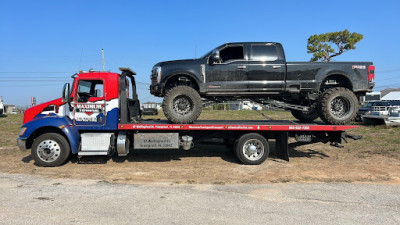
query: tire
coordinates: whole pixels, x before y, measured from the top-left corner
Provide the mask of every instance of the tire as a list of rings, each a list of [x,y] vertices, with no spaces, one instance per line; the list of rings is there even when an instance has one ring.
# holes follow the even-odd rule
[[[197,120],[201,113],[202,109],[202,100],[199,94],[196,90],[188,86],[184,86],[180,85],[182,86],[177,86],[172,88],[165,94],[162,107],[165,115],[168,120],[173,123],[178,124],[185,124],[192,123]]]
[[[39,136],[33,143],[31,151],[32,156],[35,162],[38,166],[49,167],[54,167],[59,166],[66,162],[70,154],[70,148],[69,144],[65,138],[61,135],[57,133],[47,133]]]
[[[251,133],[243,135],[239,138],[235,147],[235,154],[242,163],[246,165],[258,165],[264,162],[268,158],[269,152],[269,146],[267,141],[262,135],[255,133]]]
[[[323,93],[319,99],[318,106],[318,111],[319,115],[324,122],[328,124],[337,125],[344,125],[349,123],[355,118],[358,111],[359,105],[358,100],[356,96],[353,92],[346,88],[342,87],[332,88],[327,90]]]
[[[302,122],[309,123],[313,121],[319,117],[318,111],[315,108],[311,107],[313,108],[309,111],[305,112],[306,111],[295,110],[291,110],[292,115],[297,119]]]

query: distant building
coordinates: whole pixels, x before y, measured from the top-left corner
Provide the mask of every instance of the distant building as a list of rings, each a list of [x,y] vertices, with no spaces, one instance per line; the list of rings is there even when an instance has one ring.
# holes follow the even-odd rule
[[[387,88],[381,91],[381,97],[383,97],[391,92],[398,91],[400,91],[400,88]]]
[[[391,92],[390,92],[381,98],[381,100],[399,100],[400,102],[400,91],[393,91]]]
[[[18,113],[17,109],[15,105],[5,104],[4,105],[4,114],[16,114]]]

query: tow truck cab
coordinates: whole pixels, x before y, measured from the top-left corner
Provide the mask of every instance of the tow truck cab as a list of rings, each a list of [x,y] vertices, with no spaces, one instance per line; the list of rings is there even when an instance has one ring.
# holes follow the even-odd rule
[[[268,139],[274,139],[278,158],[289,160],[288,145],[288,137],[294,137],[299,142],[309,143],[320,142],[330,142],[336,146],[340,143],[346,129],[354,128],[356,126],[338,126],[311,124],[298,124],[292,121],[217,121],[213,120],[199,121],[193,124],[171,124],[166,120],[142,120],[134,75],[137,74],[128,68],[120,68],[121,74],[116,73],[91,71],[74,75],[72,84],[65,83],[62,93],[62,97],[33,107],[25,111],[24,120],[17,144],[21,150],[31,149],[32,156],[36,164],[40,166],[59,166],[66,162],[70,154],[76,154],[80,157],[97,155],[112,156],[115,152],[119,156],[126,156],[131,149],[180,149],[188,150],[195,144],[207,142],[223,144],[232,147],[239,160],[245,164],[259,164],[267,159],[269,152]]]
[[[73,80],[72,84],[66,83],[63,88],[62,97],[30,108],[25,111],[22,128],[19,136],[17,142],[20,149],[28,149],[32,148],[36,139],[41,136],[48,133],[61,135],[68,143],[71,153],[75,154],[79,151],[81,155],[108,155],[112,149],[108,148],[116,137],[119,123],[134,123],[141,120],[140,109],[140,103],[137,97],[135,80],[134,78],[135,72],[128,68],[120,68],[122,74],[107,72],[99,72],[95,71],[83,72],[72,76]],[[102,136],[101,140],[108,138],[108,145],[100,151],[91,150],[85,153],[85,146],[80,145],[87,143],[87,137],[91,132],[96,132],[96,138],[90,137],[98,146],[106,143],[100,143],[97,137]],[[50,138],[39,145],[42,149],[40,152],[43,160],[50,161],[58,159],[60,155],[51,153],[61,149],[53,150],[50,146]],[[58,142],[56,148],[60,147]]]

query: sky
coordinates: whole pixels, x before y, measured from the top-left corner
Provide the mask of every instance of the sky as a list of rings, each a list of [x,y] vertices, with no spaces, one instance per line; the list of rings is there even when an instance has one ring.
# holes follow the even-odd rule
[[[15,0],[0,0],[0,93],[5,103],[26,106],[30,105],[30,96],[35,96],[38,103],[61,97],[62,87],[65,82],[71,82],[71,75],[81,70],[102,70],[101,49],[105,49],[105,69],[117,73],[119,67],[129,67],[137,72],[138,94],[141,102],[153,101],[162,102],[161,98],[154,97],[149,93],[150,71],[154,64],[161,61],[199,57],[205,53],[226,42],[268,41],[283,43],[287,61],[309,61],[311,57],[306,48],[308,37],[315,34],[345,30],[363,34],[365,38],[356,45],[357,49],[336,57],[333,61],[372,61],[376,67],[376,91],[389,87],[400,87],[400,1],[312,1],[254,1],[250,0],[242,1],[206,1],[132,1],[48,0],[23,1]]]

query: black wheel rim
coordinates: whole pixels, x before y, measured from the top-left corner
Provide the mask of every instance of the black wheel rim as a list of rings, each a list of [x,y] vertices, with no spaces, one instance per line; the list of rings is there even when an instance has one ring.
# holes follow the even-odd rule
[[[193,103],[192,99],[186,96],[182,95],[175,97],[172,104],[174,112],[175,112],[178,114],[183,116],[186,115],[190,114],[193,110]]]
[[[349,100],[348,99],[341,96],[339,96],[332,99],[330,106],[330,110],[332,115],[337,118],[343,118],[347,116],[350,112],[351,104]]]

